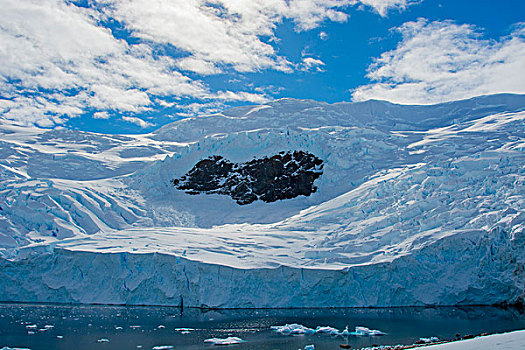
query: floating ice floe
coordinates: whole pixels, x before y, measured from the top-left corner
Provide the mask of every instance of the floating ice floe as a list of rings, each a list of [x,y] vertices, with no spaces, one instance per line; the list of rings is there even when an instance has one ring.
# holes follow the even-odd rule
[[[312,334],[316,333],[316,330],[304,326],[299,324],[287,324],[283,326],[271,326],[271,329],[276,332],[285,335],[297,335]]]
[[[385,335],[387,334],[383,332],[378,330],[372,330],[366,327],[358,326],[357,325],[354,332],[350,332],[350,335],[363,336],[376,336]]]
[[[328,326],[318,326],[315,331],[317,333],[324,334],[337,335],[339,334],[339,330],[335,328]]]
[[[339,333],[339,335],[346,336],[348,336],[352,334],[353,333],[348,330],[348,326],[347,325],[343,331]]]
[[[432,337],[428,338],[419,338],[419,342],[420,341],[424,343],[429,343],[438,342],[439,340],[439,338],[435,337]]]
[[[312,344],[310,345],[306,345],[304,348],[304,350],[315,350],[315,346]]]
[[[245,341],[240,338],[236,337],[230,337],[226,338],[213,338],[207,339],[203,342],[208,343],[215,345],[226,345],[239,344],[244,342]]]
[[[155,346],[151,349],[154,350],[167,350],[172,349],[175,347],[171,345],[161,345],[159,346]]]
[[[99,339],[96,341],[99,343],[105,343],[109,342],[109,339],[103,338]]]
[[[26,325],[25,328],[28,329],[36,329],[37,327],[37,325],[35,324],[29,324],[31,325]]]
[[[13,348],[5,346],[6,347],[1,348],[0,350],[31,350],[28,348]]]
[[[176,333],[177,332],[180,332],[182,334],[188,334],[196,329],[190,328],[175,328]]]
[[[271,326],[271,329],[276,332],[285,335],[300,335],[321,334],[338,335],[347,336],[351,335],[358,336],[373,336],[384,335],[387,333],[377,330],[372,330],[366,327],[358,326],[356,327],[354,332],[350,332],[346,326],[342,332],[337,329],[329,326],[319,326],[315,329],[309,328],[305,326],[298,324],[287,324],[283,326]]]

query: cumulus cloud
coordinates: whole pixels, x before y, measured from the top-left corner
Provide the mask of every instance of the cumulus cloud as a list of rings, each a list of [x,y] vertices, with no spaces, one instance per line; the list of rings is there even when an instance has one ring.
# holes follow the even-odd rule
[[[173,45],[191,55],[177,62],[181,69],[202,74],[213,74],[221,72],[224,65],[229,66],[240,72],[248,72],[269,69],[287,72],[293,71],[293,65],[284,57],[279,55],[269,41],[274,38],[276,25],[286,19],[293,21],[298,32],[317,28],[323,21],[346,22],[349,15],[344,11],[347,7],[355,5],[367,5],[383,16],[391,9],[404,9],[416,0],[230,0],[213,0],[209,1],[189,0],[104,0],[107,15],[119,20],[138,37],[157,43]],[[327,37],[325,32],[321,37],[324,41]]]
[[[96,112],[93,114],[93,118],[98,119],[109,119],[110,117],[110,116],[107,112],[103,111],[101,112]]]
[[[124,41],[115,38],[110,31],[97,23],[97,14],[94,10],[76,7],[72,4],[56,0],[20,1],[0,0],[0,63],[0,96],[0,112],[6,118],[28,123],[45,120],[49,123],[62,123],[60,116],[70,117],[81,114],[87,108],[136,112],[143,111],[151,102],[151,95],[203,96],[208,93],[200,83],[191,80],[172,68],[176,64],[167,56],[160,59],[154,58],[149,47],[139,44],[130,46]]]
[[[121,119],[127,122],[135,124],[142,128],[147,128],[151,126],[153,126],[155,125],[142,119],[137,117],[126,116],[122,116]]]
[[[409,6],[420,2],[423,0],[358,0],[362,4],[373,8],[376,12],[382,16],[386,16],[390,10],[394,10],[403,11]]]
[[[36,123],[40,125],[52,126],[89,111],[104,113],[139,113],[166,106],[176,100],[182,108],[182,99],[198,100],[201,105],[238,101],[257,102],[266,101],[267,96],[256,91],[211,91],[210,87],[195,77],[234,71],[242,73],[271,69],[286,72],[301,68],[302,63],[295,63],[278,53],[274,47],[276,26],[285,19],[292,20],[297,31],[311,30],[326,21],[344,22],[349,18],[345,10],[349,6],[364,4],[371,6],[380,14],[394,7],[403,8],[409,0],[221,0],[111,0],[85,1],[65,0],[0,0],[0,116],[26,124]],[[126,40],[106,26],[109,22],[123,27],[133,40]],[[311,61],[311,67],[322,65]]]
[[[202,74],[212,74],[221,72],[224,65],[240,72],[247,72],[272,69],[291,73],[293,66],[285,57],[279,55],[267,39],[273,39],[275,26],[285,18],[292,19],[298,31],[315,28],[325,20],[340,22],[347,21],[348,15],[340,10],[354,1],[345,0],[341,1],[319,0],[220,0],[210,1],[188,0],[106,0],[105,14],[121,21],[133,34],[144,40],[162,44],[170,44],[190,55],[177,62],[181,69]]]
[[[399,103],[410,103],[427,104],[473,97],[479,95],[497,93],[525,93],[525,24],[518,24],[510,35],[496,40],[484,39],[481,30],[471,25],[461,25],[448,21],[429,22],[423,18],[417,21],[406,23],[397,29],[402,35],[402,40],[394,50],[382,54],[369,68],[368,76],[374,83],[357,88],[352,95],[354,100],[381,99]]]

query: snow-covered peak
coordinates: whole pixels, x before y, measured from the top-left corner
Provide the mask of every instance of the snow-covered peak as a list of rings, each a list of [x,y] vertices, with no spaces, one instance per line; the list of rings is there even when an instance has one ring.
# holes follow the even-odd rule
[[[330,126],[375,128],[387,131],[398,130],[418,130],[423,131],[432,128],[448,126],[453,124],[475,119],[496,113],[521,111],[525,109],[525,95],[500,94],[473,98],[468,100],[444,103],[430,106],[410,106],[393,104],[385,101],[379,101],[373,100],[354,103],[347,102],[330,104],[308,100],[282,99],[258,106],[250,106],[233,108],[218,114],[186,119],[169,124],[154,132],[153,139],[185,142],[195,141],[205,136],[252,130],[274,128],[284,129],[289,128],[317,128]]]

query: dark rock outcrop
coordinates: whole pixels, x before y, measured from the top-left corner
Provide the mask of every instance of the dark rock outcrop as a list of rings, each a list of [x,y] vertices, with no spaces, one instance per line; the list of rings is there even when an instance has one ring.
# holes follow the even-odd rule
[[[238,204],[243,205],[259,200],[266,202],[273,202],[279,200],[294,198],[301,195],[309,196],[317,190],[314,181],[322,175],[323,161],[310,153],[302,151],[293,152],[281,152],[276,155],[253,160],[243,163],[234,163],[217,155],[201,160],[185,175],[178,179],[173,179],[173,184],[177,189],[186,191],[186,193],[194,195],[199,194],[221,194],[231,196]]]

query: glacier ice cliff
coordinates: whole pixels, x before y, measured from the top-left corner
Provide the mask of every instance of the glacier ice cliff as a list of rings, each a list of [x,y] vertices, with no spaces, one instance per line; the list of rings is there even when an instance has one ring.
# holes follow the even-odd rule
[[[194,261],[167,254],[153,253],[138,254],[127,252],[101,253],[94,251],[59,249],[14,260],[0,259],[0,294],[2,299],[29,302],[40,302],[179,305],[182,297],[185,306],[238,308],[394,306],[477,304],[489,304],[517,301],[524,294],[523,277],[525,266],[525,238],[523,234],[510,240],[507,231],[485,232],[468,231],[444,238],[418,251],[389,262],[354,266],[341,269],[319,269],[282,266],[273,268],[257,268],[245,269]]]
[[[50,130],[12,125],[0,119],[0,301],[180,305],[201,307],[308,307],[484,304],[524,302],[525,291],[525,95],[494,95],[431,106],[402,106],[380,101],[328,104],[305,100],[283,99],[260,106],[239,107],[217,114],[178,121],[145,135],[106,135],[68,130]],[[238,165],[300,151],[322,159],[322,175],[315,178],[316,189],[307,196],[282,195],[279,201],[249,201],[240,206],[233,198],[215,193],[190,195],[173,187],[172,179],[182,179],[198,162],[217,155]]]

